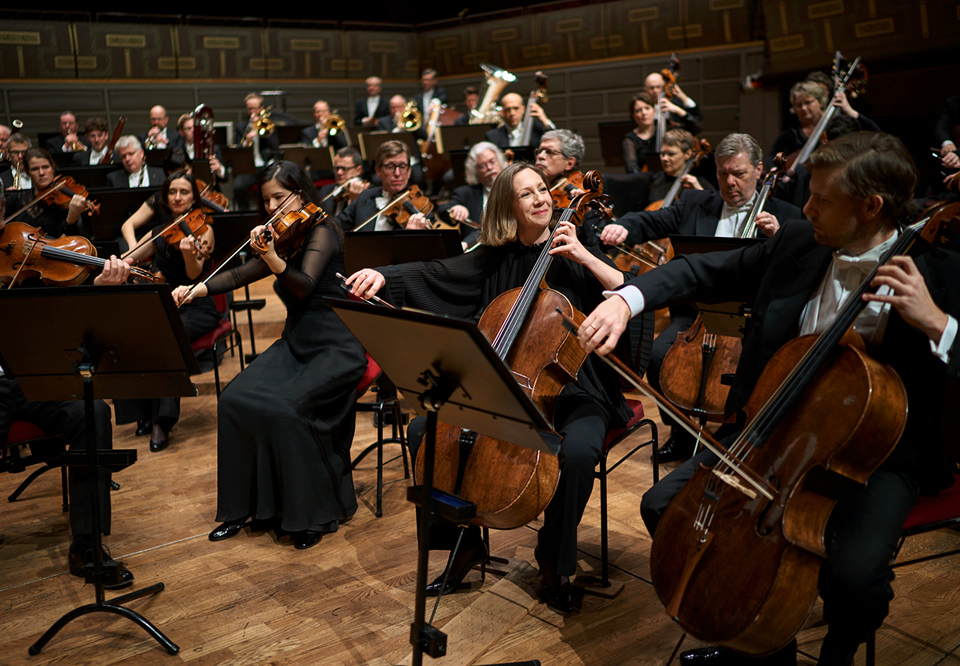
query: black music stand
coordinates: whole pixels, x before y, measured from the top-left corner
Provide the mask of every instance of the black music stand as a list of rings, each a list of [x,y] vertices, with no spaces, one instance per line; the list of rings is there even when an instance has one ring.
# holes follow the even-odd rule
[[[334,151],[332,147],[320,148],[312,147],[305,147],[296,143],[296,145],[284,148],[284,159],[295,163],[308,173],[322,173],[333,174],[333,163]]]
[[[467,150],[475,144],[485,140],[486,132],[496,128],[496,124],[488,123],[483,124],[465,125],[459,126],[455,125],[443,126],[444,146],[447,151],[460,149]]]
[[[344,252],[346,273],[350,275],[363,268],[372,268],[416,261],[429,261],[458,255],[463,253],[459,232],[455,230],[432,229],[425,230],[365,231],[349,232],[344,235]]]
[[[364,159],[373,161],[380,146],[384,143],[390,141],[399,141],[407,147],[408,155],[413,156],[419,156],[420,152],[414,134],[408,131],[392,132],[381,130],[367,132],[362,132],[357,135],[358,138],[359,148]]]
[[[101,214],[94,216],[88,216],[84,219],[90,226],[94,240],[114,240],[121,237],[121,228],[126,219],[142,206],[147,199],[161,189],[158,185],[142,188],[113,188],[94,192],[90,195],[97,200],[101,208]],[[147,229],[138,230],[141,234],[146,233]]]
[[[530,448],[554,454],[559,451],[560,437],[515,379],[511,371],[472,321],[415,311],[388,308],[351,301],[324,298],[376,362],[391,376],[399,390],[412,397],[417,413],[426,417],[425,444],[421,449],[424,460],[423,486],[408,488],[408,500],[421,508],[418,527],[419,541],[415,617],[411,630],[414,666],[421,666],[424,651],[435,659],[446,655],[446,635],[426,622],[426,590],[429,559],[429,533],[435,514],[459,523],[476,515],[476,505],[433,488],[433,477],[437,421],[441,418],[446,423]],[[383,330],[391,330],[391,336],[383,336]]]
[[[200,371],[170,292],[170,285],[135,285],[127,286],[22,289],[0,291],[0,319],[11,322],[16,316],[18,327],[0,327],[0,367],[17,381],[26,396],[33,401],[82,399],[85,404],[86,451],[68,451],[63,458],[64,465],[86,465],[91,479],[98,480],[100,466],[117,472],[136,461],[136,450],[97,450],[94,411],[94,393],[100,398],[148,398],[197,395],[189,376]],[[139,625],[172,655],[180,648],[138,613],[122,606],[127,602],[163,591],[163,582],[109,600],[105,599],[100,516],[100,484],[92,481],[90,501],[94,562],[84,567],[85,582],[95,585],[95,602],[75,608],[60,618],[28,650],[34,656],[70,621],[88,613],[105,612],[121,615]],[[128,325],[132,319],[141,323],[143,327],[133,328]]]

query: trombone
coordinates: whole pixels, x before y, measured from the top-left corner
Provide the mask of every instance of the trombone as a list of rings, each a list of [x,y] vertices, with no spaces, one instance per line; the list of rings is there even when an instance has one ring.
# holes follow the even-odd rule
[[[275,124],[270,118],[272,106],[269,106],[260,110],[256,115],[251,117],[251,123],[256,130],[256,134],[260,137],[264,137],[273,134],[275,128]],[[252,145],[252,140],[245,137],[240,146],[247,147]]]

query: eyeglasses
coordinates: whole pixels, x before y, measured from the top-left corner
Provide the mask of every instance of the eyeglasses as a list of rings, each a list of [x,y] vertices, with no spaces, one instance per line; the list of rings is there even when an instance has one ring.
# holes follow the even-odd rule
[[[549,157],[553,157],[562,155],[562,152],[553,149],[541,147],[536,150],[535,153],[538,156],[545,153]]]
[[[404,173],[410,169],[410,163],[385,163],[380,166],[386,171],[392,171],[396,173]]]
[[[478,162],[476,165],[477,169],[486,171],[495,168],[498,164],[497,160],[491,160],[484,162]]]
[[[334,166],[333,169],[334,172],[343,171],[347,171],[358,168],[358,164],[353,166]]]

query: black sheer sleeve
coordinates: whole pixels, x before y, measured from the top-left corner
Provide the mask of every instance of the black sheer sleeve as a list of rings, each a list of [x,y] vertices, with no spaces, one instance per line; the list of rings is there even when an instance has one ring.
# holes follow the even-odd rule
[[[639,173],[641,169],[639,164],[637,144],[632,137],[632,132],[624,136],[622,143],[622,150],[626,173]]]
[[[255,256],[240,266],[224,273],[220,273],[212,278],[206,283],[209,296],[229,292],[259,280],[270,275],[271,271],[267,265],[259,256]]]

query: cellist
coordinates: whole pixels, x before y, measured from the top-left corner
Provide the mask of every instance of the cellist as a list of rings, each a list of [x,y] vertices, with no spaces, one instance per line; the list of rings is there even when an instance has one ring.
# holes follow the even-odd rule
[[[776,350],[797,335],[823,332],[835,318],[840,306],[897,238],[901,222],[909,215],[917,174],[912,160],[900,140],[878,132],[843,136],[817,149],[805,165],[811,174],[811,197],[803,210],[810,220],[788,223],[772,241],[733,252],[683,257],[633,280],[588,316],[578,331],[587,350],[610,351],[632,314],[683,299],[717,300],[742,299],[754,302],[754,316],[748,321],[740,364],[727,403],[727,413],[737,413],[745,403],[765,364]],[[902,378],[910,407],[905,429],[890,457],[871,475],[866,486],[851,483],[843,490],[825,528],[826,559],[820,571],[819,588],[828,629],[819,656],[820,665],[850,664],[857,649],[882,622],[888,613],[894,576],[889,563],[906,517],[919,494],[934,494],[951,483],[951,469],[942,450],[941,412],[946,384],[960,379],[960,353],[956,341],[960,294],[954,287],[960,277],[960,255],[933,247],[916,259],[898,255],[879,269],[872,284],[881,290],[864,296],[867,306],[853,325],[877,360],[890,365]],[[700,465],[712,466],[718,459],[704,450],[645,493],[640,511],[651,535],[673,498]],[[796,642],[756,663],[722,647],[686,653],[683,663],[736,664],[796,664]]]
[[[519,161],[505,168],[494,182],[484,214],[479,248],[474,252],[430,263],[413,263],[360,271],[346,280],[354,294],[368,297],[377,293],[393,304],[410,306],[452,316],[477,318],[498,295],[523,285],[549,239],[553,222],[553,203],[545,178],[537,168]],[[541,598],[556,611],[573,612],[576,602],[568,579],[576,573],[578,525],[592,490],[595,469],[607,428],[623,425],[630,417],[615,375],[595,357],[581,365],[577,381],[567,384],[558,397],[553,428],[562,435],[559,485],[545,512],[535,554],[542,576]],[[547,284],[567,297],[576,309],[589,309],[602,300],[602,291],[621,285],[626,277],[596,248],[586,248],[578,242],[575,227],[565,221],[553,241],[554,261],[546,275]],[[450,578],[444,592],[456,591],[467,571],[487,555],[477,527],[468,528],[456,557],[450,563]],[[437,529],[431,531],[431,548],[453,549],[457,536]],[[428,586],[428,593],[439,593],[442,576]]]

